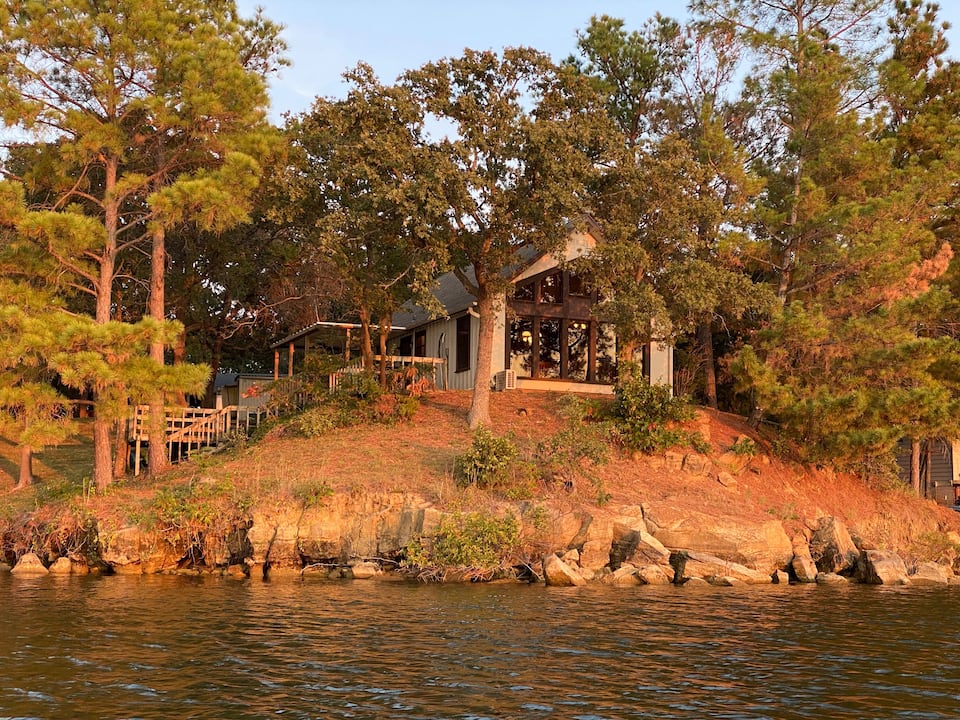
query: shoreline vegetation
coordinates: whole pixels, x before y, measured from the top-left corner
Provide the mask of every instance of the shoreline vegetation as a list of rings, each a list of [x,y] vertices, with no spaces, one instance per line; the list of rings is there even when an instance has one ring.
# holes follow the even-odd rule
[[[665,434],[640,451],[648,436],[630,438],[630,426],[609,424],[616,401],[518,391],[493,394],[491,425],[471,434],[465,420],[470,393],[447,391],[412,399],[386,395],[362,404],[329,403],[286,418],[252,438],[238,437],[228,447],[199,455],[157,479],[129,478],[97,493],[82,473],[89,472],[90,442],[84,438],[37,455],[38,485],[0,495],[0,538],[3,568],[19,573],[214,574],[250,578],[374,578],[453,582],[507,580],[555,585],[754,584],[797,582],[856,582],[899,585],[956,582],[960,563],[960,513],[915,496],[897,480],[867,480],[826,468],[807,468],[781,459],[762,435],[751,431],[742,417],[700,408],[659,427]],[[1,468],[11,470],[13,446],[0,441]]]

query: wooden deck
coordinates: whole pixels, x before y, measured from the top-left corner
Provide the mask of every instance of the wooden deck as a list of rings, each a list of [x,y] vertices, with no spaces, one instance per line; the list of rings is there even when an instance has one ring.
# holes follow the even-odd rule
[[[237,433],[249,433],[268,417],[269,413],[264,408],[230,406],[219,409],[181,407],[165,408],[165,442],[168,458],[172,463],[204,447],[214,447]],[[133,446],[134,458],[134,474],[139,475],[143,445],[150,442],[149,427],[149,406],[143,405],[137,407],[132,418],[128,422],[127,440]]]

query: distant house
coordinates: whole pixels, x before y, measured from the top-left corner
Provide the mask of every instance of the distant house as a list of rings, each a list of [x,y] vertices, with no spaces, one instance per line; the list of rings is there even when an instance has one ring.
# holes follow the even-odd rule
[[[591,232],[572,233],[559,258],[553,254],[527,252],[512,277],[513,295],[502,304],[496,324],[492,370],[496,389],[511,388],[610,393],[615,380],[617,348],[614,327],[595,318],[592,310],[598,301],[597,293],[577,271],[577,260],[592,252],[596,242]],[[398,356],[440,358],[438,385],[443,388],[469,390],[475,383],[479,319],[475,310],[475,299],[452,272],[440,277],[434,294],[446,313],[437,319],[421,308],[411,305],[392,317],[391,345]],[[654,384],[673,385],[673,348],[666,343],[650,342],[639,359],[645,376]]]
[[[932,438],[921,442],[920,469],[921,492],[924,496],[944,505],[954,505],[957,498],[957,490],[960,486],[960,440],[950,440],[943,438]],[[898,443],[896,456],[900,478],[908,485],[911,479],[910,472],[911,448],[909,439],[903,439]]]

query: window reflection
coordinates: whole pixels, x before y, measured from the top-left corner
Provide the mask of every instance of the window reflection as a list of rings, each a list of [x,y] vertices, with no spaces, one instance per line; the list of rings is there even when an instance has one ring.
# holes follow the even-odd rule
[[[546,378],[559,378],[561,373],[561,359],[560,320],[541,320],[539,326],[539,377]]]
[[[533,323],[532,318],[518,318],[511,323],[509,339],[510,345],[510,351],[509,368],[515,372],[517,377],[528,378],[532,376]]]

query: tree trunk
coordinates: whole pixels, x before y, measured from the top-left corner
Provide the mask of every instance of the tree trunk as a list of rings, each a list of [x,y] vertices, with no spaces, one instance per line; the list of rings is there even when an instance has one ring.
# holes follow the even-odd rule
[[[920,495],[921,487],[921,475],[920,471],[921,461],[921,443],[919,439],[911,438],[910,473],[910,479],[911,487],[917,495]]]
[[[387,388],[387,376],[386,372],[387,358],[387,342],[390,324],[390,316],[385,316],[380,318],[379,329],[379,352],[380,356],[379,369],[379,383],[382,388]]]
[[[173,348],[173,363],[175,366],[184,364],[186,359],[186,327],[178,333],[176,342]],[[188,406],[186,395],[182,390],[179,389],[175,392],[173,401],[175,405],[184,406]]]
[[[151,476],[156,476],[166,471],[169,466],[165,439],[166,433],[165,396],[161,389],[151,396],[149,414],[149,432],[151,440],[148,445],[148,471]],[[165,272],[166,268],[165,231],[158,227],[153,232],[152,241],[151,276],[148,309],[149,316],[161,323],[165,321]],[[153,342],[150,346],[150,358],[160,369],[165,363],[165,347],[163,342]]]
[[[32,448],[28,445],[21,445],[20,452],[19,477],[16,489],[22,489],[32,484],[34,480],[32,465],[33,453]]]
[[[361,350],[364,373],[372,375],[374,370],[374,365],[371,336],[370,327],[370,313],[368,308],[362,303],[358,311],[361,324]]]
[[[479,317],[479,333],[475,376],[473,394],[467,417],[468,426],[472,429],[490,424],[490,414],[489,409],[493,343],[496,320],[496,304],[485,285],[478,285],[479,295],[477,302]]]
[[[104,325],[110,322],[112,309],[112,283],[114,278],[117,246],[117,235],[119,228],[119,202],[113,198],[118,176],[119,158],[110,156],[105,164],[104,189],[105,205],[104,224],[106,237],[103,251],[99,259],[99,277],[96,288],[96,305],[95,322]],[[105,489],[113,480],[112,458],[110,437],[112,420],[103,412],[96,393],[94,393],[94,425],[93,429],[94,455],[93,481],[98,489]]]
[[[127,473],[130,452],[125,432],[126,428],[126,422],[120,419],[115,425],[115,448],[113,464],[113,473],[114,477],[122,476]]]
[[[718,410],[716,370],[713,349],[713,339],[711,321],[708,317],[698,325],[697,332],[698,345],[703,358],[704,376],[704,393],[706,404],[713,409]]]

